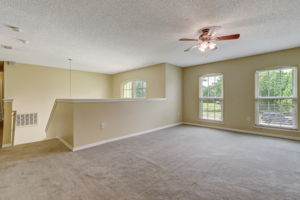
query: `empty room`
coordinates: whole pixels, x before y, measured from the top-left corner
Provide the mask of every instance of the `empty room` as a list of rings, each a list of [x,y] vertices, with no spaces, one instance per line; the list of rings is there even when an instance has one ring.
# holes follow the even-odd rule
[[[300,200],[300,68],[300,0],[113,0],[0,0],[0,196],[1,200]]]

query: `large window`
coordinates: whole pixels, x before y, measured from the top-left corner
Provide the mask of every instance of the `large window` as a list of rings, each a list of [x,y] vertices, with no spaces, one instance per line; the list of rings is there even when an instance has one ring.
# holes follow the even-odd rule
[[[285,67],[285,68],[257,71],[256,74],[256,124],[262,126],[284,128],[297,129],[297,71],[295,67]]]
[[[223,121],[223,75],[221,74],[209,74],[211,75],[207,75],[200,77],[199,84],[200,88],[199,95],[199,116],[201,120],[222,121]]]
[[[122,84],[121,89],[121,97],[124,98],[145,98],[146,96],[146,82],[141,80],[130,80],[132,81],[127,81]]]

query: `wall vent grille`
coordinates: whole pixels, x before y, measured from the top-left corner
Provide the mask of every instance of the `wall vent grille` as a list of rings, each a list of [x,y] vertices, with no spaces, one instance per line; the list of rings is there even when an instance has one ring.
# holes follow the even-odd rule
[[[16,126],[21,127],[30,126],[34,126],[38,124],[38,117],[37,113],[26,113],[22,114],[17,114],[16,121]]]

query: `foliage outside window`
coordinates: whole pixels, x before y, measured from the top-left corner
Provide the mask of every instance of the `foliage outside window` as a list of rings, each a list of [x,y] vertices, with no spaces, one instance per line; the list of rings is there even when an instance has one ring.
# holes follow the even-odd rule
[[[223,121],[223,75],[221,74],[209,74],[211,75],[207,75],[200,77],[199,84],[199,90],[200,88],[199,95],[200,93],[199,100],[199,114],[200,119],[204,120],[219,121]]]
[[[297,129],[297,71],[295,67],[289,67],[283,68],[259,71],[256,72],[256,124],[259,125],[271,127],[288,128]]]
[[[146,96],[146,82],[141,80],[134,80],[132,81],[126,81],[126,82],[122,84],[121,91],[121,97],[124,98],[145,98]]]

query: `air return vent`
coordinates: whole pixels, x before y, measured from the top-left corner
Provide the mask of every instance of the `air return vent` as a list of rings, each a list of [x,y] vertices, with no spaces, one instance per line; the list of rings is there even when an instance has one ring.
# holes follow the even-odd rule
[[[38,117],[37,113],[26,113],[22,114],[17,114],[16,122],[16,126],[20,127],[33,126],[37,125],[38,121]]]

